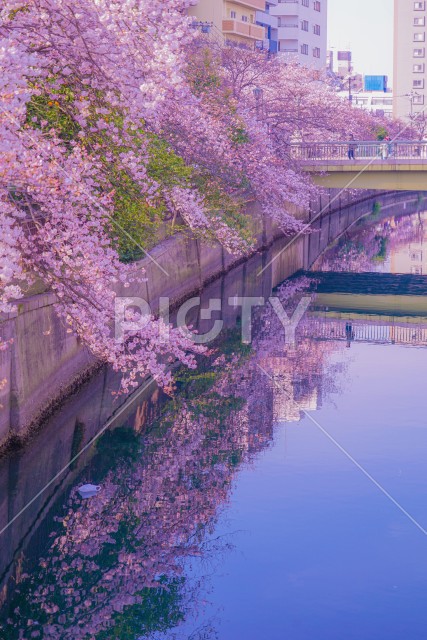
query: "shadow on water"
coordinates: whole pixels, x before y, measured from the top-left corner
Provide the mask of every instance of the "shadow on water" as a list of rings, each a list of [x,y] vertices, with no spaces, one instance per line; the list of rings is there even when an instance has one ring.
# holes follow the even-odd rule
[[[108,370],[101,371],[55,414],[26,447],[0,461],[0,529],[25,509],[0,537],[1,637],[6,639],[31,638],[69,639],[156,638],[181,625],[197,607],[204,577],[190,576],[185,567],[193,558],[204,557],[208,562],[206,573],[212,572],[234,540],[215,536],[215,524],[228,503],[237,471],[273,442],[276,422],[298,422],[302,411],[316,410],[322,403],[322,399],[339,385],[340,372],[328,357],[351,342],[376,338],[358,328],[374,321],[387,327],[393,308],[366,308],[336,276],[326,286],[321,274],[366,271],[387,275],[398,265],[401,274],[408,245],[420,242],[420,224],[426,217],[418,194],[384,197],[380,207],[370,201],[326,217],[314,224],[314,232],[284,250],[287,242],[283,240],[209,285],[201,294],[202,306],[212,297],[222,300],[223,334],[210,355],[201,359],[196,371],[179,370],[176,374],[177,394],[172,400],[152,385],[124,409],[116,406],[111,392],[117,388],[117,378]],[[241,344],[240,309],[227,303],[234,296],[261,296],[267,299],[275,288],[294,272],[303,270],[303,278],[289,281],[275,292],[290,315],[301,297],[313,290],[313,276],[320,288],[300,328],[296,345],[286,344],[280,322],[268,305],[254,313],[254,340],[250,346]],[[84,502],[78,495],[75,487],[90,481],[103,487],[98,495]],[[112,415],[112,426],[78,458],[74,459]],[[419,305],[404,312],[419,324],[427,313]],[[199,309],[195,307],[191,321],[203,333],[212,323],[200,320]],[[27,503],[65,466],[66,470],[25,510]],[[406,270],[416,278],[423,274],[412,270],[411,254]],[[205,627],[195,637],[213,637]]]

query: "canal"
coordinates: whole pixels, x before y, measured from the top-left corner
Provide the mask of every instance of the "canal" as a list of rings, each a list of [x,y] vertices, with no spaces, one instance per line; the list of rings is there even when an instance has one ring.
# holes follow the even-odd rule
[[[229,300],[242,294],[266,298],[266,303],[253,308],[251,341],[242,341],[242,320],[238,308],[222,306],[223,330],[194,370],[175,370],[176,393],[171,399],[149,384],[116,411],[111,392],[116,382],[102,371],[63,406],[26,446],[0,459],[0,635],[1,639],[128,640],[261,640],[378,640],[425,639],[427,624],[427,421],[426,417],[427,341],[427,204],[422,193],[368,202],[345,223],[341,214],[314,224],[312,233],[304,239],[305,268],[286,280],[286,243],[248,262],[205,289],[202,305],[214,298]],[[278,299],[288,318],[299,318],[294,339],[267,298]],[[84,483],[100,485],[98,494],[82,500],[77,490]]]

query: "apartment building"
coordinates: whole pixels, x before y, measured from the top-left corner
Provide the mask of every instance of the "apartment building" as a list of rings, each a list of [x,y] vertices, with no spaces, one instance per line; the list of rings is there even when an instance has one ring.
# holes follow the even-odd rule
[[[427,16],[426,1],[404,0],[395,0],[394,7],[394,89],[393,112],[394,116],[408,121],[427,110],[426,86],[427,82],[426,55],[426,20]]]
[[[189,13],[199,22],[203,22],[212,23],[214,31],[223,35],[227,41],[233,42],[253,48],[263,46],[266,38],[266,29],[265,25],[257,24],[257,12],[264,12],[266,9],[266,0],[199,0],[198,4],[190,9]]]
[[[278,21],[277,29],[278,53],[286,62],[294,60],[305,66],[320,69],[326,68],[327,50],[327,0],[278,0],[277,4],[269,9],[270,15],[277,17]]]

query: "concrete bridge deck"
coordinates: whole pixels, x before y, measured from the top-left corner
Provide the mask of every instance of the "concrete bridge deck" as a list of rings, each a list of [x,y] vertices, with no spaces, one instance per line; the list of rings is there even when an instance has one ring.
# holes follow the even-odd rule
[[[422,296],[427,296],[427,276],[412,274],[399,274],[375,272],[350,272],[328,271],[300,271],[297,275],[303,275],[318,281],[317,290],[318,293],[338,293],[365,294],[375,295],[376,294],[384,294],[385,290],[389,295]]]
[[[327,142],[294,144],[290,145],[290,154],[293,159],[302,162],[304,171],[311,174],[315,183],[328,188],[351,188],[389,190],[425,190],[427,186],[427,142],[381,141],[349,141],[344,142]]]
[[[427,189],[427,159],[424,163],[417,160],[373,160],[369,161],[357,159],[352,161],[347,160],[327,161],[322,160],[312,161],[304,165],[304,171],[311,174],[315,183],[326,188],[350,188],[406,191],[411,190],[415,191]]]

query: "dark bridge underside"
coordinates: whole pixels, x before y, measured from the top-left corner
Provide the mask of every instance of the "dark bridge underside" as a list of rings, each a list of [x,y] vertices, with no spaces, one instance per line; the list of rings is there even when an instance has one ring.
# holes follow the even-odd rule
[[[317,293],[341,293],[369,295],[420,296],[427,296],[427,276],[410,274],[371,273],[335,272],[301,271],[296,276],[305,276],[318,281],[316,288]]]

